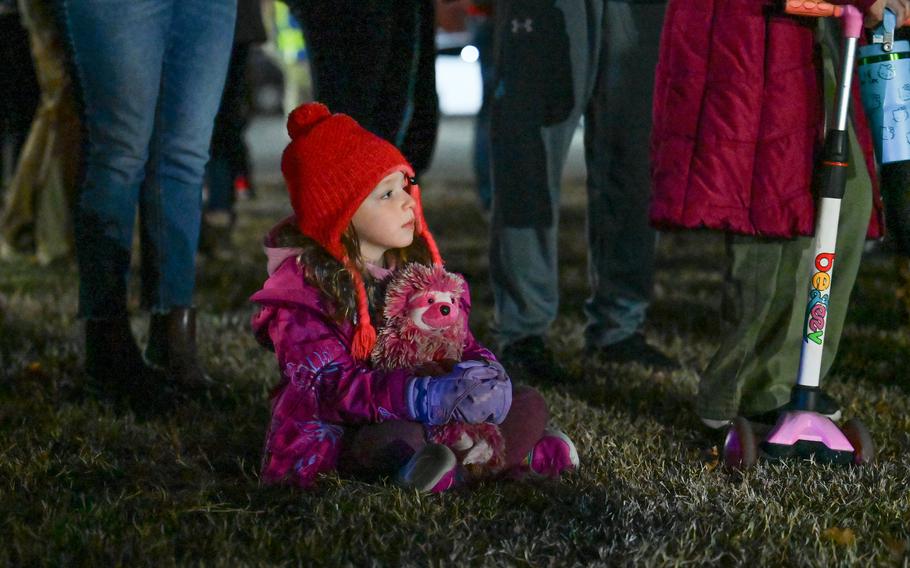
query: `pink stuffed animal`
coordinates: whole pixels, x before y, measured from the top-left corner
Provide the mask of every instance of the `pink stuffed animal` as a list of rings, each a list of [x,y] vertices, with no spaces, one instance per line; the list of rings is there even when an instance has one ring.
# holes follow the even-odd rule
[[[411,262],[393,274],[387,288],[382,323],[371,357],[372,366],[383,369],[407,368],[423,375],[435,375],[443,373],[460,361],[468,329],[468,315],[462,298],[466,286],[461,276],[449,272],[440,266],[428,266]],[[504,442],[498,427],[493,424],[471,424],[452,422],[441,426],[428,427],[428,440],[450,447],[473,478],[491,477],[502,470],[504,463]]]

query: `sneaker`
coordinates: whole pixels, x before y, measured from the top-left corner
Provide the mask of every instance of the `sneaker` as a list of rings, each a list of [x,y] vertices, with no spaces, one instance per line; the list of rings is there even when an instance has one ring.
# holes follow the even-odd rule
[[[523,463],[533,475],[555,479],[565,472],[578,469],[580,462],[576,447],[569,437],[563,431],[552,429],[547,429],[525,458]]]
[[[713,430],[717,430],[722,429],[728,427],[732,423],[732,419],[716,419],[700,418],[701,422],[707,427]]]
[[[820,389],[817,395],[815,412],[823,415],[833,421],[839,421],[842,415],[840,405],[838,401]],[[792,410],[792,402],[789,402],[779,407],[759,414],[747,416],[748,421],[763,424],[774,425],[782,413]]]
[[[617,363],[638,363],[645,366],[660,370],[674,371],[680,369],[679,363],[646,342],[644,335],[640,333],[636,333],[616,343],[590,349],[590,353],[604,362]]]
[[[553,353],[546,345],[541,336],[529,336],[506,345],[502,351],[500,362],[514,381],[521,382],[552,383],[562,381],[566,375],[565,369],[558,364]]]
[[[399,485],[408,488],[416,489],[421,492],[440,493],[453,487],[457,480],[457,460],[453,452],[446,446],[439,444],[428,444],[416,452],[399,472],[396,480]]]

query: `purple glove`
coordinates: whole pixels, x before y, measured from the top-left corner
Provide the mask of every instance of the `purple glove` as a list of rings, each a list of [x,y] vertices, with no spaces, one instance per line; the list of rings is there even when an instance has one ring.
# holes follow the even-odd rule
[[[457,364],[451,372],[444,375],[414,378],[408,385],[407,396],[411,416],[414,420],[431,425],[441,425],[453,420],[462,422],[477,423],[488,421],[500,423],[504,420],[511,403],[511,383],[500,365],[476,361],[468,361]]]
[[[462,365],[473,367],[477,366],[484,367],[495,372],[495,378],[482,380],[456,407],[454,417],[457,421],[475,424],[486,422],[501,424],[505,419],[509,411],[512,400],[512,383],[501,364],[494,361],[466,361]]]

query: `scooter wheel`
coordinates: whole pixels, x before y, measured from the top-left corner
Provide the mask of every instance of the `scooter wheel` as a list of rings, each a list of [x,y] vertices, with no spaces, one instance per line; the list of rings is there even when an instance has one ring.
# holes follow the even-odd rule
[[[744,417],[737,417],[732,423],[725,440],[723,451],[723,456],[725,468],[730,471],[739,471],[751,468],[757,462],[757,442],[751,424]]]
[[[870,463],[874,461],[875,457],[875,446],[867,427],[859,420],[854,418],[846,422],[841,430],[845,436],[854,448],[854,464],[859,465]]]

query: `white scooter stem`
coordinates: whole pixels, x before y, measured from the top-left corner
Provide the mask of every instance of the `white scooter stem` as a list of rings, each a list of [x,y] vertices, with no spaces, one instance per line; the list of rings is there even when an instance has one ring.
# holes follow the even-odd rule
[[[847,139],[847,122],[857,37],[845,37],[846,44],[835,118],[836,127],[827,133],[819,182],[820,199],[816,221],[816,231],[813,247],[814,252],[810,280],[809,295],[803,329],[803,339],[797,384],[806,387],[819,387],[820,375],[835,257],[836,241],[841,201],[845,190],[847,162],[849,154]]]

